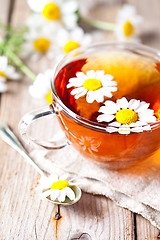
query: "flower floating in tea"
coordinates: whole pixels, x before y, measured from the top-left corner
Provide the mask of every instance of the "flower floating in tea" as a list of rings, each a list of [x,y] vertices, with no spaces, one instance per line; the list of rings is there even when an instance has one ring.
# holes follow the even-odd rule
[[[14,80],[19,80],[20,76],[20,74],[16,72],[14,67],[9,65],[8,62],[8,61],[7,57],[3,56],[0,56],[0,92],[4,92],[7,91],[7,87],[6,83],[7,79]]]
[[[117,100],[116,103],[112,101],[108,100],[105,102],[105,106],[100,107],[99,112],[104,113],[97,117],[97,121],[100,122],[105,122],[109,123],[107,128],[106,126],[106,131],[110,133],[117,132],[121,134],[129,134],[132,132],[137,132],[137,133],[151,130],[151,127],[149,123],[152,123],[156,121],[156,117],[154,115],[154,110],[148,108],[150,104],[143,101],[141,102],[140,100],[132,99],[129,101],[124,97],[122,98]]]
[[[69,29],[73,29],[77,24],[78,18],[78,16],[76,12],[78,11],[78,1],[70,0],[65,1],[63,0],[50,0],[52,1],[44,0],[40,0],[42,1],[36,0],[28,0],[28,3],[31,9],[32,10],[36,13],[41,13],[42,17],[47,21],[53,22],[57,21],[62,22],[64,26],[65,26]]]
[[[125,4],[122,8],[118,13],[117,20],[117,24],[118,24],[115,30],[115,33],[118,39],[118,40],[123,41],[123,40],[127,41],[134,40],[139,41],[139,40],[136,36],[137,26],[139,26],[140,25],[142,21],[142,17],[138,15],[137,15],[135,7],[131,5]]]
[[[112,81],[114,77],[113,76],[109,74],[104,74],[106,73],[102,70],[93,71],[95,70],[88,70],[85,75],[83,72],[80,72],[76,73],[76,77],[72,78],[69,79],[69,83],[67,84],[67,88],[75,87],[70,93],[72,94],[70,95],[75,95],[75,99],[77,99],[85,95],[86,95],[86,100],[88,103],[92,103],[95,99],[99,103],[104,101],[104,96],[109,97],[109,98],[112,97],[112,92],[118,91],[117,90],[116,84],[117,85],[116,81]]]
[[[53,70],[49,69],[44,73],[42,73],[38,74],[35,80],[31,86],[29,88],[29,92],[33,98],[40,100],[44,102],[52,103],[52,99],[50,87],[50,82],[51,78],[53,75]]]
[[[60,177],[59,177],[54,174],[53,174],[48,177],[42,177],[39,182],[40,184],[39,189],[41,189],[42,190],[41,199],[44,199],[48,197],[52,200],[54,201],[57,200],[60,202],[64,202],[67,196],[71,201],[75,200],[75,194],[71,187],[70,182],[66,180],[66,176],[64,175]]]

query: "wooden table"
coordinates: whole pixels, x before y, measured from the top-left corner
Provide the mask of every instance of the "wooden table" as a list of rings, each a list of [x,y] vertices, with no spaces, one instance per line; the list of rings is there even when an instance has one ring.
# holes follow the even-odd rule
[[[42,240],[42,239],[49,240],[53,239],[64,240],[79,239],[82,233],[87,233],[83,239],[89,239],[87,234],[89,234],[93,240],[116,240],[120,239],[131,240],[135,239],[140,240],[147,240],[160,239],[159,230],[154,227],[146,220],[139,215],[133,213],[126,209],[116,206],[115,203],[105,197],[95,196],[83,193],[82,199],[76,204],[72,206],[58,208],[52,204],[46,201],[41,201],[37,198],[34,190],[39,176],[35,170],[28,164],[23,161],[22,157],[6,144],[0,140],[0,160],[1,164],[0,171],[0,196],[1,200],[0,205],[0,214],[1,218],[0,235],[0,240],[31,240],[35,239]],[[25,113],[35,108],[28,92],[28,85],[32,82],[24,76],[21,82],[9,82],[9,92],[0,95],[0,119],[7,122],[12,128],[17,135],[19,135],[17,127],[20,119]],[[144,43],[153,47],[160,48],[160,0],[140,0],[119,1],[114,1],[120,3],[128,2],[136,6],[139,13],[144,17],[145,21],[144,27],[142,30],[143,35],[142,38]],[[0,0],[0,20],[6,23],[10,23],[16,26],[21,25],[29,13],[26,1],[18,0]],[[40,63],[30,67],[37,73],[42,71]],[[49,63],[46,63],[43,70],[49,68]],[[107,39],[112,39],[112,35],[107,33]],[[56,215],[59,210],[60,216]]]

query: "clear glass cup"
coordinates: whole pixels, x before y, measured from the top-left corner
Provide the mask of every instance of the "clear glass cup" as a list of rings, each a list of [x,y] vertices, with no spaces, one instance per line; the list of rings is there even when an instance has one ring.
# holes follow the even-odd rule
[[[157,70],[160,62],[160,51],[142,45],[133,43],[110,43],[105,43],[91,46],[87,48],[79,48],[73,51],[63,58],[63,59],[56,68],[53,78],[51,80],[51,87],[53,103],[50,106],[50,111],[48,108],[44,108],[25,115],[20,122],[19,127],[20,132],[25,140],[34,143],[47,149],[59,149],[64,147],[69,144],[76,148],[83,156],[98,163],[105,165],[107,167],[116,169],[129,167],[147,159],[155,153],[160,148],[160,120],[150,124],[151,130],[138,133],[125,134],[123,135],[117,132],[111,133],[106,132],[106,125],[103,123],[99,123],[86,118],[75,113],[69,107],[65,105],[56,89],[58,84],[60,84],[57,79],[58,74],[61,72],[66,65],[78,60],[85,59],[90,63],[88,67],[94,70],[103,70],[103,68],[109,66],[108,58],[112,61],[120,61],[115,73],[117,79],[119,76],[118,85],[122,91],[117,95],[115,95],[117,99],[126,96],[133,99],[139,99],[146,102],[150,101],[152,107],[156,102],[160,101],[160,94],[158,94],[158,90],[160,90],[160,74]],[[38,140],[30,137],[28,129],[29,125],[34,121],[39,118],[46,116],[51,114],[54,114],[58,120],[66,137],[58,140],[51,144],[38,141]],[[133,59],[134,64],[130,63],[130,55],[133,55]],[[145,61],[137,61],[142,58]],[[127,71],[121,71],[127,67]],[[107,61],[105,64],[103,58]],[[157,68],[154,69],[154,63]],[[126,79],[128,75],[130,79]],[[154,78],[157,80],[155,84]],[[122,55],[122,61],[120,60]]]

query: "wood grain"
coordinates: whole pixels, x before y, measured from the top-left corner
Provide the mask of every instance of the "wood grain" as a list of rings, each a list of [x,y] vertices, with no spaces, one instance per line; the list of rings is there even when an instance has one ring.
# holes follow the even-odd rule
[[[159,231],[155,228],[146,220],[140,216],[136,215],[125,209],[118,207],[110,200],[106,198],[83,193],[82,199],[75,205],[67,207],[60,207],[60,219],[56,220],[57,207],[46,201],[40,201],[35,190],[39,176],[32,167],[25,163],[21,156],[0,140],[0,157],[1,161],[0,174],[0,188],[1,192],[0,197],[0,239],[3,240],[31,240],[29,239],[48,240],[54,239],[63,240],[77,238],[83,233],[89,234],[93,240],[151,240],[156,239]],[[0,106],[0,119],[7,122],[12,128],[18,136],[18,123],[21,117],[27,112],[36,107],[30,97],[28,91],[28,86],[31,81],[26,78],[22,78],[22,83],[12,82],[9,85],[10,92],[2,94]],[[149,42],[149,46],[160,47],[158,26],[159,22],[159,17],[158,6],[160,9],[160,3],[158,0],[148,1],[154,8],[155,13],[151,17],[149,4],[147,5],[145,0],[141,1],[128,1],[138,8],[139,13],[145,16],[152,26],[155,25],[158,35]],[[12,17],[13,24],[16,26],[27,16],[29,12],[25,1],[16,0]],[[4,16],[5,22],[8,18],[9,1],[0,1],[4,3],[0,9]],[[42,62],[39,63],[31,66],[36,73],[42,71]],[[43,68],[47,68],[52,63],[45,62]],[[136,223],[136,232],[134,225]],[[5,9],[7,12],[4,14]]]

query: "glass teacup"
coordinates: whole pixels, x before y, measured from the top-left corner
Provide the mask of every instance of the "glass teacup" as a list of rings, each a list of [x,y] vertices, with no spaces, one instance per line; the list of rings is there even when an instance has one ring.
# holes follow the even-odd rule
[[[160,143],[160,52],[145,46],[139,44],[129,43],[105,43],[85,48],[80,48],[73,51],[69,54],[59,63],[51,80],[51,87],[53,103],[50,106],[50,110],[42,109],[25,115],[19,124],[21,134],[28,140],[36,143],[48,149],[59,149],[71,143],[83,156],[112,168],[125,168],[137,163],[150,157],[159,149]],[[43,116],[50,115],[52,112],[56,115],[64,133],[66,138],[47,146],[46,143],[39,142],[30,138],[27,131],[28,127],[34,120]]]

